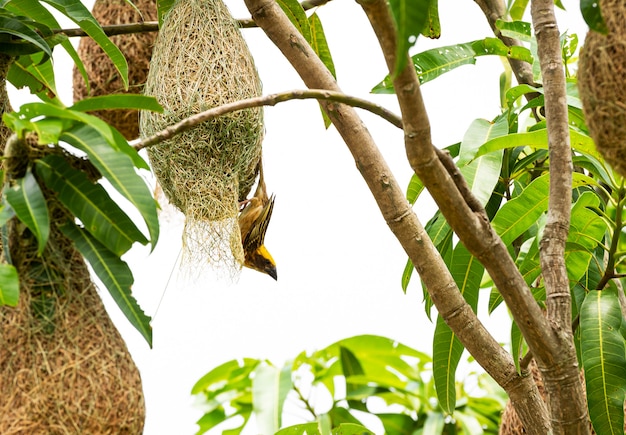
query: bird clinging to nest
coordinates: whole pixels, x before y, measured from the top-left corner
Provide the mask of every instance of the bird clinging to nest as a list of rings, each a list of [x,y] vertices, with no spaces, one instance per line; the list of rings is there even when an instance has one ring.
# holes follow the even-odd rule
[[[262,163],[259,160],[259,181],[255,192],[252,198],[245,200],[239,204],[244,207],[240,211],[238,222],[240,229],[244,255],[244,266],[267,274],[277,281],[277,274],[276,265],[272,257],[264,245],[264,240],[273,209],[275,196],[268,197],[263,175]]]

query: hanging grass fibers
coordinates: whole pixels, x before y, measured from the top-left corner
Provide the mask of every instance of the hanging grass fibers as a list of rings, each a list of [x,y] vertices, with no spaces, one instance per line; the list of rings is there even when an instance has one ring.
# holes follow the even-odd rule
[[[133,34],[110,36],[111,41],[118,46],[128,61],[129,90],[125,90],[118,71],[105,53],[91,38],[85,37],[81,39],[78,49],[78,53],[86,69],[90,83],[90,89],[88,93],[86,84],[78,69],[74,66],[73,79],[74,100],[77,101],[86,97],[107,95],[117,93],[142,93],[146,79],[152,50],[156,36],[156,32],[146,32]],[[105,25],[138,23],[144,21],[157,21],[156,0],[132,0],[141,13],[137,12],[126,0],[96,0],[92,11],[93,15],[100,24]],[[98,116],[115,127],[129,140],[137,138],[139,134],[139,111],[118,109],[93,112]]]
[[[42,256],[37,253],[37,240],[25,226],[13,219],[8,224],[9,244],[2,247],[2,256],[6,257],[10,251],[12,260],[20,276],[20,299],[17,307],[0,306],[0,434],[46,435],[53,434],[141,434],[143,429],[145,413],[141,379],[122,338],[109,318],[92,282],[88,269],[81,255],[58,228],[67,221],[67,214],[49,191],[45,191],[51,217],[50,236]]]
[[[240,200],[245,199],[254,183],[260,158],[263,132],[263,116],[260,107],[236,112],[207,122],[170,140],[149,148],[148,153],[155,174],[168,200],[186,215],[184,237],[184,258],[190,271],[206,264],[235,273],[240,269],[243,255],[237,220]],[[186,0],[175,3],[165,19],[156,42],[146,85],[146,94],[156,97],[165,110],[163,114],[142,111],[140,125],[142,136],[149,136],[170,125],[198,112],[227,103],[260,95],[261,85],[252,57],[236,23],[221,0]]]
[[[626,176],[626,28],[624,24],[626,17],[626,4],[621,0],[603,0],[599,2],[609,33],[605,35],[589,30],[580,55],[578,75],[578,83],[586,121],[591,135],[598,149],[608,163],[622,176]]]

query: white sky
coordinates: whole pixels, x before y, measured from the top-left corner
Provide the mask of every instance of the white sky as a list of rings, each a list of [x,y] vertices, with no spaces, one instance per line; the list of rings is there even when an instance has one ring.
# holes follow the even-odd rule
[[[334,129],[324,130],[318,106],[314,101],[295,101],[265,109],[266,137],[264,144],[265,177],[269,191],[276,194],[276,204],[265,242],[278,265],[278,283],[259,273],[244,269],[238,282],[230,283],[207,275],[193,284],[178,276],[175,264],[181,245],[181,219],[163,222],[161,239],[151,256],[146,249],[134,248],[127,258],[135,275],[134,295],[153,320],[154,347],[150,350],[138,333],[130,326],[106,294],[102,295],[141,372],[147,407],[146,435],[193,434],[197,429],[195,422],[202,414],[189,393],[194,383],[209,370],[230,359],[244,357],[266,358],[279,364],[303,351],[322,348],[340,339],[360,334],[384,335],[431,354],[433,325],[425,317],[417,275],[404,296],[399,283],[407,257],[384,222],[347,149]],[[482,57],[475,66],[464,66],[422,87],[432,126],[433,142],[439,147],[458,142],[474,118],[491,119],[499,113],[498,78],[503,69],[499,59]],[[380,103],[398,113],[394,95],[369,95],[369,90],[385,76],[384,60],[364,13],[354,1],[335,0],[318,10],[335,62],[338,81],[344,92]],[[416,51],[493,36],[483,16],[473,1],[439,0],[443,37],[433,42],[420,37]],[[304,87],[300,79],[259,29],[246,29],[242,31],[253,54],[266,94]],[[401,132],[381,119],[361,111],[363,119],[403,188],[412,174],[405,158]],[[70,76],[71,65],[63,55],[56,60],[58,86],[64,102],[71,104],[71,83],[61,80]],[[487,323],[499,341],[506,341],[509,327],[506,315],[503,311]],[[235,18],[250,17],[242,0],[226,0]],[[434,210],[426,200],[415,208],[424,225]],[[570,28],[584,29],[576,4],[571,5]],[[11,90],[12,105],[17,107],[29,97]],[[489,293],[482,294],[481,305],[485,305]],[[561,32],[568,27],[560,23]]]

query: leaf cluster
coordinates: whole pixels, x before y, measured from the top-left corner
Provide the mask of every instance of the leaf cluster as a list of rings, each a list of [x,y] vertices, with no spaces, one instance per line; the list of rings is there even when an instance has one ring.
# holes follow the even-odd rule
[[[455,433],[462,434],[497,433],[500,413],[506,401],[503,391],[485,375],[469,374],[465,383],[456,382],[455,395],[459,398],[453,416],[443,410],[436,396],[432,370],[432,360],[428,355],[385,337],[364,335],[343,339],[321,350],[309,353],[304,352],[280,367],[268,361],[248,358],[226,362],[203,376],[192,389],[192,393],[201,398],[205,413],[198,423],[200,435],[219,425],[224,428],[237,417],[242,423],[235,428],[223,429],[223,433],[238,434],[245,428],[253,414],[260,433],[293,434],[306,434],[374,433],[368,426],[366,415],[375,417],[388,435],[420,433],[425,434]],[[284,427],[283,416],[298,414],[297,420],[306,422]]]

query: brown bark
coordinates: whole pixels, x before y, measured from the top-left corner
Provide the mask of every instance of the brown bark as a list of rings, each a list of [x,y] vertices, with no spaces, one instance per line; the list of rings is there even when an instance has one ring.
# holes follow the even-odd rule
[[[368,132],[353,108],[334,102],[321,102],[324,108],[353,155],[357,166],[368,185],[387,223],[400,242],[412,261],[424,282],[440,314],[470,352],[492,377],[504,387],[517,405],[522,418],[533,433],[544,434],[549,430],[545,407],[531,378],[518,376],[511,358],[488,333],[461,295],[444,263],[405,199],[403,193]],[[332,76],[291,23],[276,3],[270,0],[246,0],[246,4],[256,22],[289,60],[308,87],[336,91],[340,90]],[[420,165],[420,174],[427,172],[431,186],[436,185],[444,195],[450,193],[452,197],[444,201],[446,210],[465,206],[468,210],[465,215],[456,214],[452,217],[456,225],[467,225],[472,229],[488,226],[481,213],[475,213],[468,208],[464,199],[457,189],[450,175],[440,162],[439,157],[430,144],[429,122],[421,122],[423,118],[407,117],[411,124],[405,128],[407,138],[415,139],[416,135],[425,135],[429,145],[425,152],[425,158]],[[417,81],[408,85],[418,92],[412,96],[421,103]],[[486,251],[493,248],[492,244],[480,245]],[[526,288],[527,293],[536,308],[534,301]],[[480,252],[480,256],[485,257],[485,252]],[[386,10],[387,4],[380,2]],[[471,218],[469,223],[462,219]]]
[[[548,133],[550,168],[549,208],[543,236],[540,242],[540,259],[546,290],[547,313],[550,324],[558,337],[559,351],[551,359],[537,358],[550,400],[549,405],[554,433],[589,433],[585,395],[580,378],[571,325],[571,299],[564,254],[570,221],[572,178],[573,169],[570,146],[565,77],[561,52],[559,30],[557,24],[552,0],[531,0],[531,11],[536,37],[545,95],[545,110]]]

